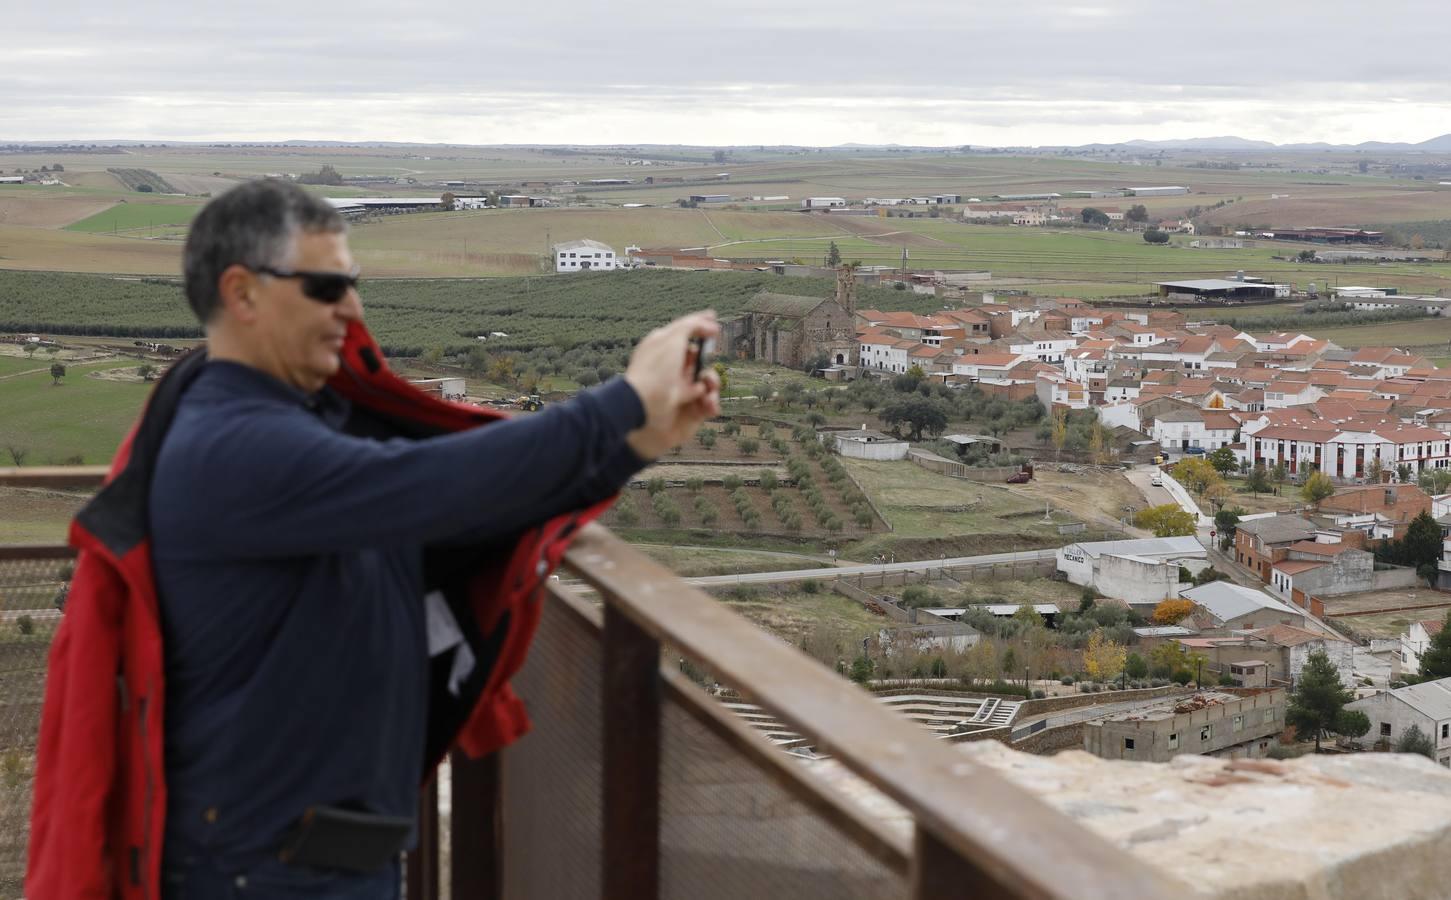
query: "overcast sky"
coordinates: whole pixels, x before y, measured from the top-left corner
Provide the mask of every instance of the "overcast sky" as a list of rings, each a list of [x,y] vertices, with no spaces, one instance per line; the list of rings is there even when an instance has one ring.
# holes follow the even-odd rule
[[[1443,1],[1181,0],[837,0],[828,4],[745,0],[724,5],[654,0],[610,5],[572,0],[545,3],[440,1],[420,8],[372,0],[193,4],[78,0],[64,9],[37,2],[7,4],[0,39],[0,139],[274,140],[311,139],[513,143],[837,144],[862,143],[1022,145],[1234,135],[1278,142],[1420,141],[1451,131],[1447,60],[1451,26]]]

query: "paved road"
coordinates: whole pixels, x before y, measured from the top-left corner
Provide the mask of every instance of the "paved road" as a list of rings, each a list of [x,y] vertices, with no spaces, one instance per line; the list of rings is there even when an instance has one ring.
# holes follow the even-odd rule
[[[1033,562],[1056,558],[1056,548],[1023,552],[991,554],[978,556],[879,564],[857,565],[733,575],[709,576],[683,579],[688,583],[699,586],[716,586],[738,584],[764,584],[859,575],[888,574],[902,572],[929,573],[940,569],[1017,562]]]

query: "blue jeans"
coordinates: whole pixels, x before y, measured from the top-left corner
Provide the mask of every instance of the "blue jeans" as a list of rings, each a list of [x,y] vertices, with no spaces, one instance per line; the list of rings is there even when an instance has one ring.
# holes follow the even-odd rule
[[[224,872],[209,858],[196,856],[173,858],[168,855],[163,864],[163,900],[310,900],[399,900],[401,895],[400,866],[396,859],[380,873],[364,875],[290,865],[275,859],[265,860],[242,871]]]

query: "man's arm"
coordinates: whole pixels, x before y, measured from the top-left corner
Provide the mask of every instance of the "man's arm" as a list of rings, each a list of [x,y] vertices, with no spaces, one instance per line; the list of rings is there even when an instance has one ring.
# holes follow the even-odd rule
[[[422,441],[362,439],[334,432],[303,410],[270,412],[227,423],[190,441],[185,454],[164,454],[151,510],[159,551],[169,558],[258,558],[314,554],[401,542],[427,542],[467,533],[479,538],[506,533],[565,509],[607,497],[644,464],[627,444],[627,436],[645,421],[637,392],[622,378],[538,414]]]

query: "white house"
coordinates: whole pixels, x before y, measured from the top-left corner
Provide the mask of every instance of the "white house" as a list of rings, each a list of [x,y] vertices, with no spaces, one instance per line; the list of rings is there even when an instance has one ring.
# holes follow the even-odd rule
[[[1039,334],[1027,335],[1016,333],[1004,339],[1010,353],[1033,358],[1045,363],[1062,363],[1067,353],[1077,345],[1077,338],[1071,335],[1055,332],[1044,332]]]
[[[860,365],[867,369],[897,374],[906,373],[911,364],[909,356],[912,350],[922,345],[917,342],[888,335],[865,335],[860,338]]]
[[[453,209],[456,211],[489,209],[488,197],[454,197]]]
[[[1431,619],[1414,622],[1400,637],[1401,672],[1411,674],[1420,674],[1420,657],[1430,647],[1431,639],[1442,630],[1444,619]]]
[[[608,245],[594,240],[584,239],[555,244],[553,248],[556,272],[569,273],[588,271],[607,271],[616,269],[619,265],[615,251]]]
[[[1325,393],[1322,389],[1306,382],[1296,382],[1276,381],[1264,388],[1264,406],[1266,410],[1309,405],[1323,398]]]
[[[1056,405],[1072,409],[1087,409],[1091,405],[1088,390],[1084,384],[1070,380],[1063,376],[1055,374],[1039,373],[1035,387],[1036,396],[1045,409],[1052,410]]]
[[[1370,719],[1371,729],[1365,739],[1394,747],[1413,724],[1434,743],[1436,760],[1441,766],[1451,767],[1451,679],[1440,679],[1384,692],[1347,704],[1346,708],[1360,710]]]
[[[1183,451],[1196,446],[1209,452],[1235,443],[1239,424],[1228,412],[1221,410],[1186,409],[1170,409],[1155,416],[1150,435],[1166,450],[1178,449]]]
[[[1176,594],[1180,565],[1195,573],[1207,566],[1207,551],[1194,536],[1115,541],[1083,542],[1060,547],[1056,554],[1056,567],[1071,583],[1093,587],[1105,595],[1133,604],[1155,604]]]
[[[1446,434],[1426,427],[1351,421],[1337,424],[1328,422],[1324,425],[1267,425],[1252,431],[1246,426],[1246,454],[1253,465],[1263,463],[1267,468],[1283,461],[1292,475],[1311,465],[1333,477],[1349,479],[1364,477],[1366,466],[1377,457],[1385,468],[1392,469],[1403,464],[1409,466],[1413,474],[1423,470],[1451,466],[1451,445]]]

